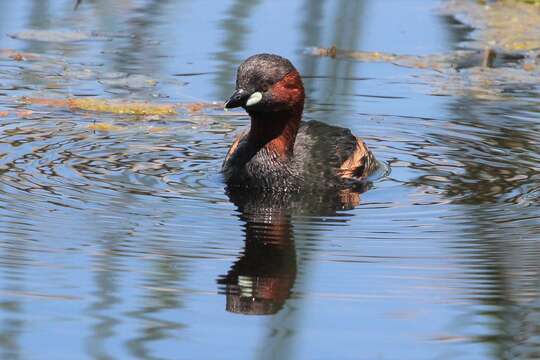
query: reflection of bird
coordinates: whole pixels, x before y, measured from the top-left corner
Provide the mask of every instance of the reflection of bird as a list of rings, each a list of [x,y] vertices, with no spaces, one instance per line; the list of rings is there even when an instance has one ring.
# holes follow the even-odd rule
[[[253,315],[264,315],[273,314],[280,310],[285,302],[289,298],[291,289],[294,284],[296,276],[296,254],[291,225],[288,217],[275,214],[271,221],[266,221],[264,217],[260,218],[243,215],[242,218],[246,221],[245,230],[246,237],[244,251],[240,257],[232,266],[226,275],[219,278],[218,283],[225,286],[224,291],[227,297],[226,309],[231,312]]]
[[[226,108],[243,107],[251,116],[251,127],[249,131],[239,136],[232,145],[223,164],[223,172],[228,186],[281,191],[297,190],[301,188],[340,187],[346,184],[365,179],[378,165],[365,144],[347,129],[331,126],[315,121],[305,122],[301,121],[305,95],[301,77],[294,67],[288,60],[276,55],[260,54],[249,58],[240,65],[237,75],[236,90],[226,104]]]
[[[238,208],[241,220],[245,222],[245,244],[244,251],[226,274],[218,278],[218,284],[225,286],[221,289],[227,297],[226,309],[230,312],[253,315],[267,315],[277,313],[289,298],[296,279],[297,267],[293,226],[290,216],[303,215],[303,221],[309,221],[309,214],[317,217],[335,215],[337,210],[350,209],[360,203],[360,192],[367,189],[361,187],[354,189],[332,189],[316,193],[296,192],[280,193],[276,192],[248,191],[234,187],[228,189],[227,193],[230,199]]]

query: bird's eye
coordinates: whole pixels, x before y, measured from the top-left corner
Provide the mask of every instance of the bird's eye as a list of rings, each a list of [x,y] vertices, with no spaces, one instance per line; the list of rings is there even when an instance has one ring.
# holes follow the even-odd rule
[[[261,90],[264,92],[265,92],[269,89],[269,85],[268,84],[264,84],[261,86]]]

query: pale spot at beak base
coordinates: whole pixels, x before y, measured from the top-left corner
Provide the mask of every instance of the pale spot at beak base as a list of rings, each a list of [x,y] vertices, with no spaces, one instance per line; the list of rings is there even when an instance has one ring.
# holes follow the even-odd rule
[[[246,102],[246,106],[251,106],[256,104],[261,101],[263,97],[262,93],[258,92],[255,92],[250,96]]]

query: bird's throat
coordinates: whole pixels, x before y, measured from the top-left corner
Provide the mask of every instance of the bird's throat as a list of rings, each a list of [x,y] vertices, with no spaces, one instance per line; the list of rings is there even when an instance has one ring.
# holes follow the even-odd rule
[[[276,112],[254,113],[250,113],[251,121],[251,127],[248,136],[248,143],[258,151],[264,148],[268,152],[277,156],[282,159],[287,159],[293,155],[293,149],[301,118],[302,110],[297,111],[293,110]]]

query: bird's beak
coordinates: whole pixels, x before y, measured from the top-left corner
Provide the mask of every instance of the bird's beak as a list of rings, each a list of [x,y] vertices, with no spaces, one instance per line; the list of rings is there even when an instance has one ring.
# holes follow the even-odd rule
[[[241,106],[245,106],[247,101],[249,98],[251,94],[249,92],[242,89],[237,89],[225,104],[226,109],[239,107]]]

